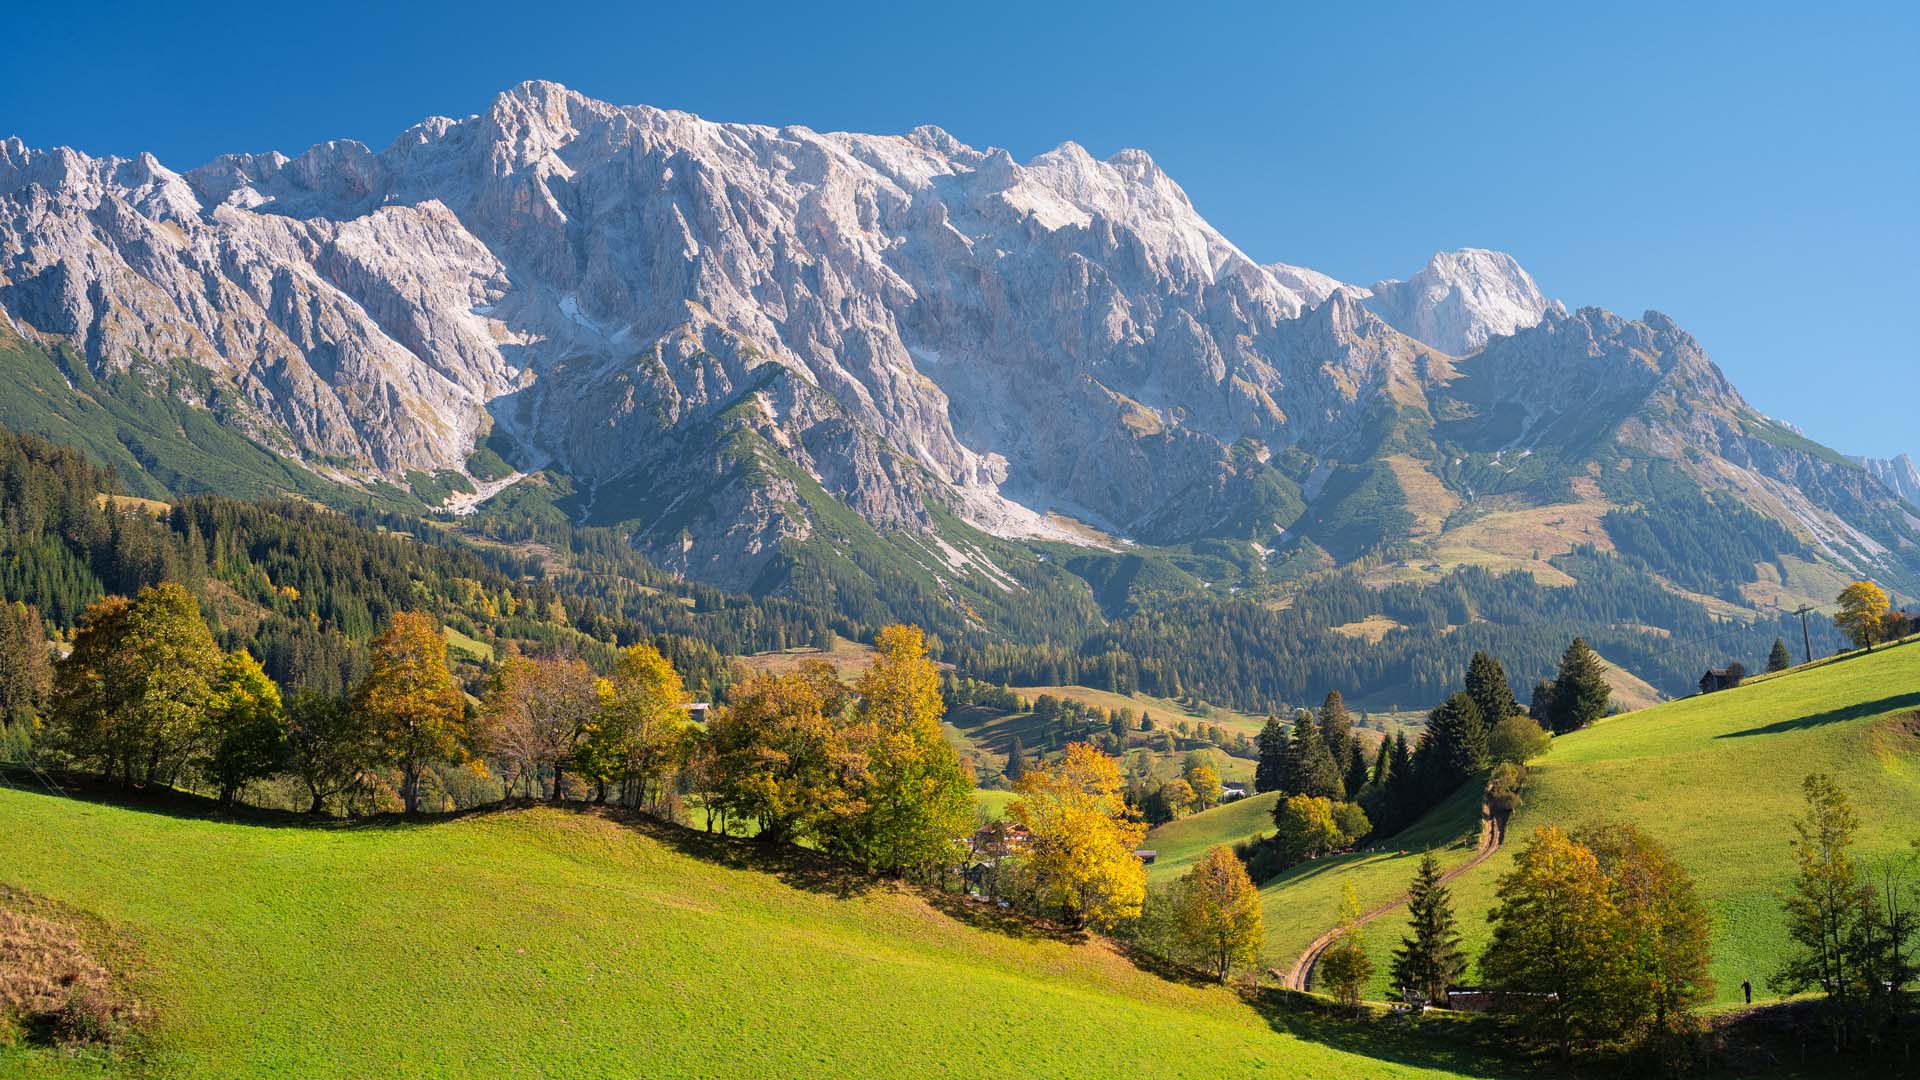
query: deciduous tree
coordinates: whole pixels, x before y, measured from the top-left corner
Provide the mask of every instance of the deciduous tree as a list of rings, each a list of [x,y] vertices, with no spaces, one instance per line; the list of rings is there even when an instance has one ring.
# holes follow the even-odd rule
[[[465,699],[448,670],[446,638],[440,626],[432,617],[420,612],[400,612],[372,644],[368,669],[355,691],[354,707],[364,715],[383,759],[401,771],[401,799],[407,814],[418,812],[422,771],[432,764],[463,758],[468,737],[465,719]]]
[[[1506,717],[1493,727],[1488,739],[1489,758],[1496,763],[1524,764],[1551,748],[1551,736],[1531,717],[1516,714]]]
[[[1336,849],[1346,840],[1335,816],[1333,802],[1323,797],[1296,793],[1275,805],[1274,818],[1276,826],[1275,845],[1287,863],[1292,864],[1311,859]]]
[[[1373,971],[1372,964],[1367,952],[1360,920],[1360,906],[1354,886],[1349,882],[1343,885],[1343,897],[1340,928],[1334,940],[1322,954],[1318,962],[1318,976],[1335,1000],[1347,1007],[1358,1007],[1362,992]]]
[[[198,769],[218,788],[220,806],[231,807],[244,784],[276,773],[287,760],[287,729],[280,690],[248,652],[239,649],[223,658],[208,701]]]
[[[310,795],[309,814],[323,815],[328,801],[350,794],[377,758],[377,748],[365,718],[343,698],[304,690],[286,704],[289,765]]]
[[[1122,798],[1120,773],[1114,760],[1085,743],[1071,743],[1057,764],[1030,769],[1017,788],[1019,796],[1008,809],[1012,817],[1031,831],[1030,862],[1042,896],[1062,908],[1071,922],[1105,927],[1139,916],[1145,892],[1145,868],[1134,854],[1146,830]]]
[[[1216,770],[1209,764],[1191,764],[1184,770],[1184,777],[1193,793],[1194,808],[1199,811],[1205,811],[1218,803],[1222,790],[1222,784]]]
[[[882,628],[875,640],[877,660],[859,679],[856,739],[867,760],[855,794],[859,807],[841,832],[842,846],[871,869],[892,873],[943,866],[952,859],[958,840],[971,831],[974,817],[973,781],[941,730],[944,707],[938,691],[938,670],[927,656],[923,633],[917,626],[893,625]]]
[[[1858,581],[1844,588],[1836,600],[1840,609],[1833,618],[1837,627],[1851,639],[1856,646],[1871,649],[1873,645],[1884,639],[1890,602],[1886,593],[1876,584],[1870,581]]]
[[[1259,894],[1240,859],[1225,845],[1216,845],[1181,878],[1174,896],[1176,936],[1185,953],[1198,959],[1202,967],[1224,983],[1235,967],[1254,964],[1264,943],[1264,926]]]

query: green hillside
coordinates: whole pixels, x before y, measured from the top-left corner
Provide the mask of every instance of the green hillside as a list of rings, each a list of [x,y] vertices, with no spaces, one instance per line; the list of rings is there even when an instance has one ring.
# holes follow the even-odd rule
[[[1272,811],[1279,796],[1268,793],[1240,799],[1157,827],[1150,832],[1143,846],[1156,851],[1156,860],[1149,873],[1150,879],[1158,880],[1176,877],[1201,858],[1213,845],[1231,845],[1273,831]]]
[[[376,823],[330,828],[252,826],[64,799],[0,786],[8,843],[0,846],[0,880],[96,914],[144,955],[137,988],[159,1013],[151,1047],[132,1075],[213,1077],[744,1076],[1238,1076],[1395,1077],[1489,1074],[1452,1051],[1379,1045],[1382,1036],[1339,1026],[1317,1031],[1303,1013],[1264,1012],[1224,989],[1189,986],[1145,973],[1104,945],[1070,943],[985,927],[995,916],[965,903],[945,912],[920,895],[836,879],[803,855],[777,863],[744,842],[714,846],[696,833],[550,809],[500,811],[427,824]],[[98,1076],[110,1071],[36,1051],[0,1051],[0,1076]],[[1361,1040],[1380,1061],[1300,1036]]]
[[[1870,858],[1903,850],[1920,835],[1920,640],[1636,712],[1557,738],[1550,752],[1534,764],[1524,804],[1508,825],[1509,846],[1451,886],[1469,950],[1476,957],[1490,935],[1484,917],[1492,902],[1496,879],[1509,868],[1516,845],[1541,824],[1572,826],[1607,817],[1632,822],[1667,845],[1694,877],[1713,915],[1713,970],[1721,1003],[1738,999],[1742,979],[1753,980],[1756,999],[1773,996],[1766,983],[1787,947],[1778,897],[1790,886],[1789,821],[1803,811],[1799,784],[1810,771],[1828,771],[1847,790],[1860,817],[1859,855]],[[1332,924],[1342,874],[1322,873],[1345,865],[1326,859],[1284,877],[1266,889],[1270,954],[1281,954]],[[1412,878],[1413,859],[1394,857],[1384,878],[1365,872],[1372,860],[1352,856],[1364,904],[1385,901]],[[1470,844],[1471,806],[1462,796],[1415,827],[1436,838],[1454,835]],[[1367,928],[1377,971],[1372,993],[1385,996],[1385,961],[1405,924],[1399,916],[1389,916]],[[1293,913],[1324,908],[1316,929],[1290,930]],[[1471,851],[1455,844],[1444,861],[1463,861]],[[1417,852],[1418,837],[1396,838],[1395,845]]]

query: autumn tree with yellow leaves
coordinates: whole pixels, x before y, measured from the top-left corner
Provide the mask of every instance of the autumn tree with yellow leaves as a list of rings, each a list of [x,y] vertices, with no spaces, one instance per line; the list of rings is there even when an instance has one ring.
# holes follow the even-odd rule
[[[1182,952],[1223,983],[1235,968],[1255,964],[1264,943],[1264,926],[1258,891],[1241,861],[1227,845],[1216,845],[1178,881],[1169,898],[1173,908],[1173,936]]]
[[[1836,599],[1840,609],[1833,617],[1837,627],[1858,646],[1871,650],[1872,646],[1885,638],[1890,601],[1886,593],[1876,584],[1870,581],[1858,581],[1847,586]]]
[[[386,630],[373,641],[368,670],[354,691],[354,707],[363,715],[386,762],[398,768],[402,774],[401,797],[407,813],[418,812],[421,774],[431,764],[462,759],[469,739],[465,719],[465,699],[448,670],[446,639],[440,626],[431,616],[416,612],[396,613]]]
[[[1075,926],[1089,925],[1104,929],[1140,915],[1145,895],[1145,868],[1135,853],[1147,829],[1124,800],[1122,779],[1116,761],[1089,744],[1071,742],[1058,762],[1029,768],[1017,787],[1018,797],[1008,808],[1012,818],[1031,832],[1030,867],[1043,900],[1058,906]]]
[[[850,817],[836,830],[839,847],[871,869],[892,874],[951,863],[957,854],[956,842],[972,830],[975,814],[972,778],[940,728],[945,711],[937,669],[927,656],[923,632],[917,626],[893,625],[882,628],[876,639],[877,660],[856,683],[857,711],[845,741],[864,758],[863,767],[851,775]]]
[[[653,644],[639,643],[620,651],[612,678],[600,685],[600,709],[588,724],[577,759],[577,766],[603,799],[608,785],[618,782],[624,804],[652,809],[668,791],[691,750],[692,721],[685,707],[688,697],[680,674]]]

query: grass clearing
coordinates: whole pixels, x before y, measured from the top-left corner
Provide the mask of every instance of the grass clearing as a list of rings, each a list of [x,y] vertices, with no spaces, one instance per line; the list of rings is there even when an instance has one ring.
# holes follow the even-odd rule
[[[1178,877],[1215,845],[1231,845],[1273,832],[1272,810],[1278,800],[1277,794],[1266,793],[1245,797],[1157,827],[1150,831],[1142,847],[1156,851],[1156,861],[1149,869],[1149,879],[1155,881]]]

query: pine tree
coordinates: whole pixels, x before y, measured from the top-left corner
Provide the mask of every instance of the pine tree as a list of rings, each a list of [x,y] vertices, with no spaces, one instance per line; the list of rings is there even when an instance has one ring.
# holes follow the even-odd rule
[[[1522,711],[1512,691],[1504,668],[1500,662],[1484,651],[1476,651],[1470,661],[1465,680],[1466,691],[1473,699],[1478,707],[1485,725],[1489,730],[1501,720]]]
[[[1278,718],[1270,715],[1259,733],[1257,741],[1258,755],[1255,777],[1255,792],[1260,793],[1282,790],[1287,780],[1289,768],[1289,742],[1286,728]]]
[[[1605,666],[1582,638],[1576,637],[1565,652],[1553,690],[1550,727],[1557,734],[1581,729],[1604,717],[1607,713],[1610,701],[1610,688],[1605,678]]]
[[[1410,889],[1407,904],[1409,915],[1409,933],[1395,950],[1390,970],[1395,985],[1423,996],[1429,1002],[1444,1005],[1448,988],[1459,980],[1467,965],[1467,957],[1460,945],[1461,937],[1456,927],[1449,891],[1442,883],[1438,864],[1430,851],[1423,855]]]
[[[1345,797],[1340,772],[1309,712],[1303,709],[1296,716],[1289,754],[1289,774],[1286,789],[1290,794],[1303,794],[1338,801]]]
[[[1347,760],[1352,740],[1352,718],[1344,703],[1343,695],[1337,690],[1330,690],[1324,699],[1318,719],[1322,739],[1333,759],[1342,763]]]
[[[1791,656],[1784,641],[1777,638],[1773,645],[1768,658],[1767,667],[1767,672],[1776,672],[1783,671],[1792,666]]]

